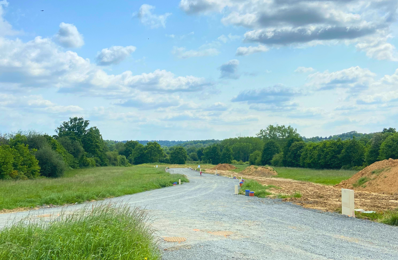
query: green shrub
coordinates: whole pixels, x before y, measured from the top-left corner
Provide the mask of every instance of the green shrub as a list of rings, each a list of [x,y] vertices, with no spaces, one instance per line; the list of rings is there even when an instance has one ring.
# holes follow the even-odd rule
[[[269,192],[266,190],[273,187],[274,186],[269,186],[263,185],[253,180],[247,180],[249,181],[245,181],[240,190],[240,193],[243,194],[245,193],[245,189],[246,190],[254,191],[254,195],[261,198],[265,198],[267,196],[273,194]]]
[[[277,154],[275,154],[272,159],[271,161],[271,165],[273,166],[277,166],[282,167],[283,165],[283,152]]]
[[[19,259],[23,260],[34,259],[138,259],[160,259],[160,253],[157,246],[153,232],[145,222],[148,218],[142,210],[131,210],[127,207],[116,208],[109,205],[102,205],[76,212],[71,215],[61,215],[58,220],[51,221],[50,223],[40,222],[39,221],[26,223],[26,221],[22,221],[11,227],[3,229],[0,233],[0,259]]]
[[[66,166],[63,160],[63,158],[49,147],[45,147],[37,151],[35,155],[37,160],[39,161],[41,175],[48,177],[59,177],[63,176],[66,169]]]
[[[358,187],[363,185],[370,180],[368,177],[364,177],[360,178],[355,184],[353,184],[354,187]]]

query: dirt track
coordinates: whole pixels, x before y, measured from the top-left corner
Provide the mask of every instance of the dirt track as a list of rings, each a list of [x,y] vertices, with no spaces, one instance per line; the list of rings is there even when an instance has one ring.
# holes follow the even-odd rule
[[[276,178],[272,178],[243,175],[242,174],[229,171],[222,171],[218,170],[217,173],[224,176],[229,176],[242,177],[245,179],[253,179],[264,185],[273,185],[278,187],[281,189],[271,189],[269,190],[277,196],[278,194],[287,195],[291,195],[299,191],[303,196],[300,198],[286,198],[285,201],[290,201],[300,206],[332,212],[339,211],[341,208],[341,189],[330,186],[288,179]],[[393,195],[367,192],[365,191],[355,191],[355,207],[366,210],[379,211],[383,211],[398,208],[398,194]],[[207,173],[215,173],[215,170],[206,170]]]

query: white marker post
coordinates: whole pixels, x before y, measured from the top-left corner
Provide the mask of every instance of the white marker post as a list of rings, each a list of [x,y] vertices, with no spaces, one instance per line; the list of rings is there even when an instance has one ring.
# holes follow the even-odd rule
[[[158,165],[156,165],[156,168],[158,168]]]
[[[181,179],[179,179],[179,185],[181,185]]]
[[[235,195],[238,195],[238,185],[235,185]]]
[[[354,190],[346,189],[342,189],[342,214],[351,217],[355,217],[354,198]]]

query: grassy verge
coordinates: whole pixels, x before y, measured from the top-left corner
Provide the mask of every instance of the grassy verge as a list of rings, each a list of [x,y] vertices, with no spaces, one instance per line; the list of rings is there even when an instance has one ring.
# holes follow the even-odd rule
[[[69,215],[61,215],[59,220],[55,220],[49,223],[41,222],[20,222],[9,228],[6,228],[0,231],[0,259],[20,260],[29,259],[138,259],[160,259],[160,255],[152,232],[145,223],[146,216],[142,211],[138,210],[131,211],[127,207],[115,208],[108,205],[104,205],[91,209],[86,209],[75,214]]]
[[[365,219],[382,223],[395,226],[398,226],[398,209],[396,210],[395,210],[383,212],[367,213],[355,212],[355,216],[356,218]]]
[[[10,180],[4,181],[0,181],[0,210],[9,209],[32,207],[43,205],[61,205],[101,199],[137,193],[169,186],[181,179],[182,182],[188,182],[188,179],[182,175],[165,173],[164,168],[155,168],[152,166],[135,166],[131,167],[101,167],[68,171],[64,177],[56,179],[51,179],[45,178],[33,180],[20,180],[16,181]]]
[[[254,191],[254,195],[261,198],[264,198],[272,194],[272,193],[268,191],[268,189],[273,188],[275,188],[275,186],[269,185],[262,185],[256,181],[252,180],[246,180],[240,189],[239,194],[245,194],[245,190],[247,190]]]
[[[296,180],[312,182],[327,185],[335,185],[339,183],[344,180],[348,179],[354,175],[358,171],[346,170],[329,170],[327,169],[321,170],[302,168],[275,167],[273,167],[279,175],[275,177],[283,178],[287,178]]]

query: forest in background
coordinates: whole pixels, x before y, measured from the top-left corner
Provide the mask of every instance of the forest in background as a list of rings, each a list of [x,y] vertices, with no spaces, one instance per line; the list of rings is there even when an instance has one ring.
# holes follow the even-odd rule
[[[187,161],[214,164],[224,163],[314,168],[319,169],[360,169],[376,161],[390,158],[398,159],[398,134],[394,128],[385,128],[380,132],[368,134],[362,134],[354,131],[326,138],[318,137],[308,138],[302,137],[292,126],[276,125],[269,125],[266,129],[261,129],[255,137],[246,137],[230,138],[222,140],[203,140],[182,142],[174,141],[161,142],[164,146],[155,141],[125,141],[121,142],[104,140],[98,128],[89,126],[89,121],[76,117],[64,122],[55,130],[55,136],[33,132],[0,135],[0,179],[32,179],[40,176],[47,177],[61,177],[67,169],[72,169],[105,166],[126,166],[147,163],[160,163],[183,164]]]

